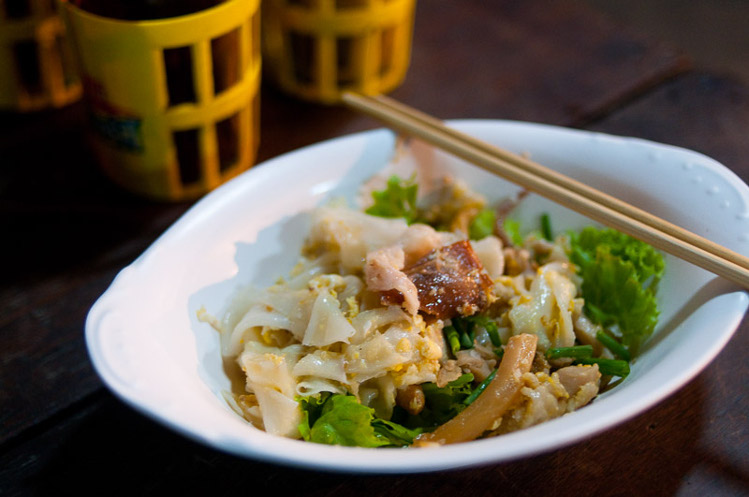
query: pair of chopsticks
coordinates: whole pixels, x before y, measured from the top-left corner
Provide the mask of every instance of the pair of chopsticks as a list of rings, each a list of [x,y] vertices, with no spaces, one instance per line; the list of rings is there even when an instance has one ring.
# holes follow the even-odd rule
[[[389,127],[399,132],[414,136],[441,149],[603,224],[646,242],[655,247],[749,289],[749,258],[744,256],[629,204],[525,158],[487,143],[448,127],[441,121],[424,113],[384,96],[365,96],[349,92],[343,95],[343,103],[383,122]]]

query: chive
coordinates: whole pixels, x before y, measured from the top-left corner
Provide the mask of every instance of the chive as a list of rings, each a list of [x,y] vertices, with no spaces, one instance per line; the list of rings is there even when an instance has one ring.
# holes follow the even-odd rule
[[[456,318],[452,320],[452,324],[458,332],[460,343],[462,349],[468,349],[473,348],[475,336],[473,329],[473,323],[464,319]]]
[[[593,353],[593,347],[590,345],[577,345],[579,346],[550,348],[546,355],[548,359],[571,358],[579,359],[582,358],[590,358]]]
[[[600,358],[584,357],[586,358],[578,358],[575,362],[579,364],[584,364],[588,365],[597,364],[602,375],[625,377],[629,374],[630,370],[629,364],[627,361],[623,360]]]
[[[470,335],[470,334],[464,332],[460,334],[460,342],[461,348],[465,349],[469,349],[473,347],[473,341]]]
[[[463,402],[466,405],[470,405],[486,388],[496,375],[497,369],[495,369],[481,382]]]
[[[501,360],[504,354],[504,348],[502,347],[496,347],[498,348],[494,348],[493,351],[497,357]]]
[[[487,332],[489,336],[493,346],[498,347],[502,345],[500,335],[499,337],[498,327],[496,322],[490,319],[487,319],[482,323]]]
[[[498,329],[495,324],[493,327],[487,327],[486,330],[489,335],[491,341],[493,346],[497,347],[501,346],[501,340],[498,331]]]
[[[461,347],[459,338],[458,333],[454,326],[450,325],[444,327],[443,332],[453,354],[454,355],[459,351]]]
[[[548,214],[544,213],[541,217],[541,228],[543,237],[547,240],[552,241],[553,237],[551,226],[550,217]]]
[[[626,361],[629,361],[631,358],[630,354],[626,347],[624,346],[615,339],[603,331],[599,330],[596,335],[596,339],[608,349],[617,357]]]

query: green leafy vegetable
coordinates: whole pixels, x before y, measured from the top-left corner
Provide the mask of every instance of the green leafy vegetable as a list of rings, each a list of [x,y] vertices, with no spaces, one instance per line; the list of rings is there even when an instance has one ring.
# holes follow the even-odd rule
[[[311,437],[311,428],[317,420],[321,416],[322,412],[323,406],[332,394],[329,392],[322,392],[321,394],[313,396],[303,397],[297,397],[302,413],[302,420],[299,425],[298,428],[304,440],[310,441]]]
[[[404,218],[410,224],[416,221],[417,215],[417,209],[416,205],[418,185],[413,178],[406,180],[402,179],[395,174],[388,179],[386,189],[378,191],[373,191],[372,195],[374,202],[365,212],[368,214],[388,218]]]
[[[298,400],[303,413],[303,418],[298,429],[305,440],[323,444],[368,447],[401,446],[409,445],[420,432],[376,417],[373,409],[359,403],[354,396],[324,392],[317,396],[303,397]]]
[[[520,224],[518,221],[508,218],[503,221],[503,229],[514,245],[523,245],[523,238],[520,232]]]
[[[571,234],[570,258],[578,267],[583,280],[582,295],[585,300],[585,312],[595,322],[607,327],[617,325],[621,333],[623,346],[634,351],[654,330],[659,314],[656,297],[657,288],[664,271],[665,265],[662,255],[649,245],[612,229],[598,229],[589,227],[576,234]]]
[[[418,428],[414,429],[410,429],[394,422],[375,417],[372,421],[372,426],[378,436],[383,439],[387,439],[389,442],[386,446],[404,447],[412,444],[415,437],[416,437],[424,431]]]
[[[404,425],[409,428],[416,429],[421,428],[428,430],[435,428],[453,418],[466,407],[465,401],[473,392],[472,383],[475,377],[469,373],[465,374],[441,388],[433,383],[425,383],[421,385],[425,398],[425,407],[418,415],[409,414],[402,410],[394,412],[393,420]]]
[[[480,240],[493,234],[496,221],[496,214],[494,210],[490,209],[484,209],[477,214],[471,222],[469,226],[469,237],[473,240]]]

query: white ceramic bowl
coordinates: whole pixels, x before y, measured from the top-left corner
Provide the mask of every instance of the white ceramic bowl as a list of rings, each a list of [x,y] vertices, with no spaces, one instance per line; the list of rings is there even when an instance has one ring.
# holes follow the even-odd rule
[[[156,241],[145,253],[121,272],[91,310],[86,323],[86,340],[93,363],[105,383],[116,395],[145,414],[195,440],[226,452],[270,462],[330,470],[390,473],[430,471],[511,460],[574,443],[641,413],[688,382],[716,356],[736,329],[749,303],[746,293],[703,270],[668,255],[666,275],[660,287],[661,321],[624,383],[599,397],[593,404],[561,418],[506,436],[433,449],[369,449],[326,446],[271,436],[250,426],[227,406],[220,393],[231,386],[222,366],[217,332],[196,318],[196,311],[204,306],[209,312],[220,316],[236,287],[250,282],[265,286],[286,273],[296,262],[307,226],[305,211],[336,195],[352,198],[362,182],[383,169],[393,156],[396,141],[391,131],[377,130],[339,138],[283,155],[251,170],[204,197]],[[699,153],[650,142],[535,124],[488,120],[451,121],[453,127],[518,153],[529,153],[534,160],[621,198],[743,254],[749,255],[749,188],[723,165]],[[518,189],[507,182],[416,141],[405,155],[398,155],[400,163],[458,175],[491,199],[502,198]],[[528,197],[514,216],[533,224],[541,212],[550,212],[555,229],[583,227],[589,220],[535,195]]]

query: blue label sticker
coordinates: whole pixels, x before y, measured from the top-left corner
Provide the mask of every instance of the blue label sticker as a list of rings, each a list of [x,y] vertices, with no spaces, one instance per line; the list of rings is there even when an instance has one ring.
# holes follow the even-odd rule
[[[90,115],[92,127],[101,137],[117,147],[129,151],[142,153],[144,149],[142,133],[142,119],[134,117],[109,115],[94,111]]]

